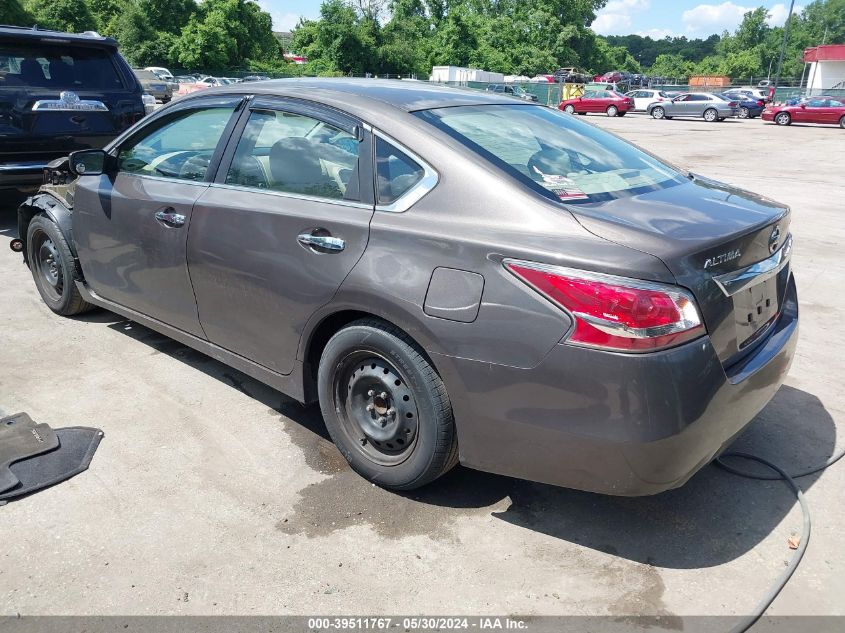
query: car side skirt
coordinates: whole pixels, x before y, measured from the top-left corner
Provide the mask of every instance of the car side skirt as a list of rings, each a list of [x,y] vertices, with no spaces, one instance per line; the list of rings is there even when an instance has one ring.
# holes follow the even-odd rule
[[[302,375],[303,363],[297,359],[290,374],[280,374],[214,344],[148,316],[99,296],[83,282],[76,281],[77,288],[85,301],[113,312],[171,338],[245,374],[301,402],[305,400],[303,379]]]

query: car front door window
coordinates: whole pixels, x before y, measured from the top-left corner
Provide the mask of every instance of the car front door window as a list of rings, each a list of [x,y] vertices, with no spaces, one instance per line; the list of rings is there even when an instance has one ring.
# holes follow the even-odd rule
[[[155,128],[151,133],[122,147],[118,154],[118,171],[127,173],[201,182],[206,178],[211,158],[233,113],[234,108],[209,108],[188,111]]]

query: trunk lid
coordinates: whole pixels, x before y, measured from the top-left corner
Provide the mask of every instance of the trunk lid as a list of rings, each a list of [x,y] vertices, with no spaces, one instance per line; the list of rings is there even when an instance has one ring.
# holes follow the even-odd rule
[[[790,213],[788,207],[749,192],[697,176],[691,176],[690,182],[639,195],[595,204],[572,205],[570,209],[583,226],[596,235],[655,256],[663,261],[680,284],[694,293],[716,353],[726,367],[748,354],[765,335],[783,303],[789,274],[789,265],[779,266],[776,274],[768,272],[739,280],[731,280],[741,271],[753,265],[786,254],[790,247],[783,248],[789,235]]]

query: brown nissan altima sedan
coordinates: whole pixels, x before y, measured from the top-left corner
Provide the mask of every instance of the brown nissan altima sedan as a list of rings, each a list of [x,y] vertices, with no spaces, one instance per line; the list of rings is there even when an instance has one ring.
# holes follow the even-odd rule
[[[776,202],[679,169],[571,115],[501,95],[399,81],[307,79],[242,84],[195,93],[155,112],[103,149],[76,152],[54,170],[54,181],[65,168],[76,178],[65,196],[48,187],[21,205],[18,222],[27,264],[48,307],[65,316],[100,306],[172,337],[307,403],[318,399],[331,437],[354,469],[380,486],[404,490],[427,484],[459,462],[473,468],[608,494],[644,495],[679,486],[729,444],[778,390],[794,355],[799,315],[791,266],[790,210]]]

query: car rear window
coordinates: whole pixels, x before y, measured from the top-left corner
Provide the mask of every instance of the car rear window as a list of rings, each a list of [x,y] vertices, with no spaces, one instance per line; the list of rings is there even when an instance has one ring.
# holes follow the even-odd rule
[[[445,131],[484,158],[502,168],[532,188],[548,197],[570,203],[598,202],[666,188],[686,181],[680,172],[619,138],[567,114],[546,107],[514,104],[449,107],[418,112],[417,115]]]
[[[42,45],[28,46],[0,44],[0,88],[42,88],[56,90],[85,91],[100,91],[122,89],[124,86],[112,60],[110,51],[100,48]]]

